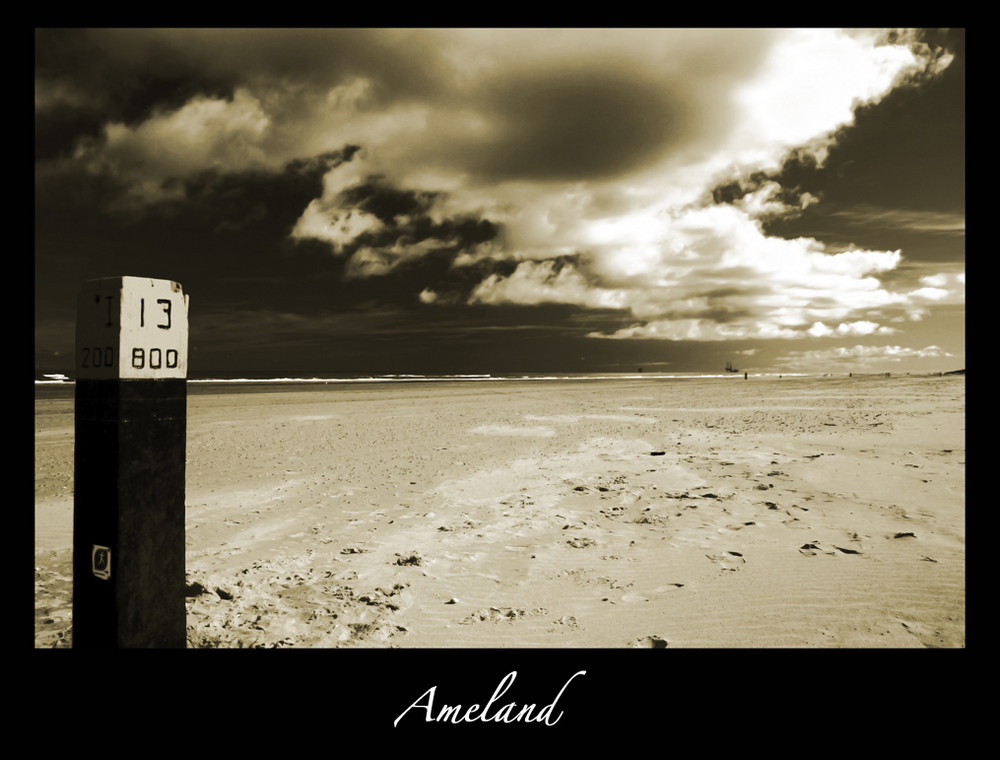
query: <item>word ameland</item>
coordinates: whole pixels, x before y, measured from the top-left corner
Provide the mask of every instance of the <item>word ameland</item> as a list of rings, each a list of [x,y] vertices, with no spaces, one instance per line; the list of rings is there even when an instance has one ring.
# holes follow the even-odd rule
[[[523,704],[519,709],[516,702],[509,702],[501,706],[496,705],[516,678],[517,672],[513,670],[501,680],[490,699],[485,705],[473,704],[463,711],[462,705],[443,705],[435,712],[434,700],[436,695],[436,686],[430,687],[397,717],[393,724],[394,728],[413,709],[423,709],[425,714],[424,722],[450,722],[454,724],[477,721],[502,723],[525,722],[544,723],[551,726],[558,722],[563,713],[553,716],[556,705],[570,683],[575,677],[587,674],[582,670],[573,674],[562,687],[553,701],[536,711],[536,704]]]

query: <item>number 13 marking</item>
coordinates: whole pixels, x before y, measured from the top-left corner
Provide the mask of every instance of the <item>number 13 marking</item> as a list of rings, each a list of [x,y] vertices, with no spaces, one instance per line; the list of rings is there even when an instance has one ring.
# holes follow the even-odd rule
[[[170,299],[157,299],[157,304],[163,305],[163,312],[166,317],[166,324],[159,323],[155,325],[161,329],[170,329],[171,325],[171,313],[172,303]],[[145,298],[140,299],[140,328],[145,326]]]

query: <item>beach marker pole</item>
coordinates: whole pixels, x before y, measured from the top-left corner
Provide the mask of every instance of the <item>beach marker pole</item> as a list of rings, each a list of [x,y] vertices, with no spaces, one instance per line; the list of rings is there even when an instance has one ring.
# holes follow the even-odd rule
[[[188,330],[188,295],[173,281],[123,276],[84,282],[78,302],[76,352],[73,550],[73,648],[183,648],[186,644],[185,570],[185,467]]]

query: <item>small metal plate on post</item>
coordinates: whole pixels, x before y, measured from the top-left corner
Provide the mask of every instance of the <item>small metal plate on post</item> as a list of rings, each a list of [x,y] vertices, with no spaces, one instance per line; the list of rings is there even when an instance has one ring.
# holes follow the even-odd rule
[[[97,577],[106,580],[110,579],[111,569],[111,551],[109,547],[97,545],[92,545],[92,573]]]

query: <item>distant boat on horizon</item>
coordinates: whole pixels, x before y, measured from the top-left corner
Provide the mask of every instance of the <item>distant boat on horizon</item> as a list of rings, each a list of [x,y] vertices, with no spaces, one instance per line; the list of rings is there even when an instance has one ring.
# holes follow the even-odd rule
[[[732,362],[727,362],[725,367],[725,371],[731,373],[737,373],[741,370],[733,366]]]

